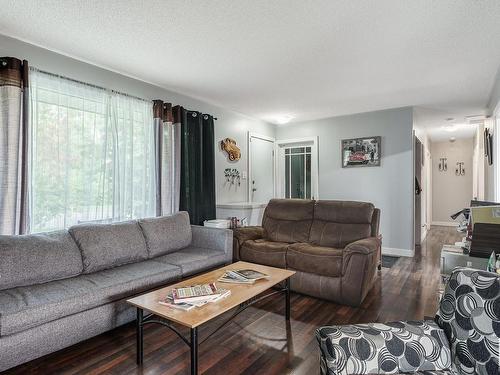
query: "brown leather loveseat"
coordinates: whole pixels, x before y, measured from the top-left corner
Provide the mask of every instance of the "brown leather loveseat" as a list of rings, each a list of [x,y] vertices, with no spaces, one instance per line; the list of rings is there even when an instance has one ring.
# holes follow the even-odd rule
[[[261,227],[246,227],[235,230],[234,235],[233,251],[234,260],[240,260],[282,268],[295,270],[296,274],[291,278],[291,289],[297,292],[353,306],[359,306],[372,286],[377,274],[380,257],[381,240],[378,232],[380,212],[371,203],[344,201],[322,201],[291,199],[272,199],[265,209]]]

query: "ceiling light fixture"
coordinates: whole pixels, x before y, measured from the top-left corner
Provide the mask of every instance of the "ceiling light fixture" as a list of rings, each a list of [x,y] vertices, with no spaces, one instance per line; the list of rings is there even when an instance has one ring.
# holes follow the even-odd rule
[[[289,115],[279,115],[273,117],[273,122],[277,124],[282,125],[287,123],[291,121],[294,117],[295,116]]]

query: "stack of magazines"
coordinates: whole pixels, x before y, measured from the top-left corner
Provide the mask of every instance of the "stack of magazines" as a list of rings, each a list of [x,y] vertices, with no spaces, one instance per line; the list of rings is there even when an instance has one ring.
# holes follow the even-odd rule
[[[204,284],[178,288],[174,288],[166,297],[164,300],[160,300],[159,303],[166,306],[187,311],[193,308],[202,306],[208,303],[216,302],[230,295],[230,290],[222,289],[218,289],[214,283]]]
[[[217,281],[229,283],[244,284],[252,284],[261,279],[266,279],[270,277],[265,274],[255,270],[247,269],[243,269],[239,270],[229,270],[224,273]]]

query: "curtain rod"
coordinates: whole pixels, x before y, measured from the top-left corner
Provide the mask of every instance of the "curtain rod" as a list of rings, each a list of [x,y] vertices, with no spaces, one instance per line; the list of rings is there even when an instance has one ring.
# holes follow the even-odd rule
[[[132,98],[143,101],[151,103],[153,101],[151,100],[136,96],[121,92],[116,90],[110,89],[100,86],[86,82],[62,75],[46,71],[40,69],[35,67],[30,67],[30,70],[33,70],[41,73],[60,78],[84,85],[90,87],[114,93]]]
[[[32,66],[30,66],[30,70],[33,70],[41,73],[60,78],[91,87],[105,91],[109,91],[114,93],[132,98],[150,103],[154,102],[151,100],[136,96],[125,93],[115,90],[110,89],[100,86],[86,82],[62,75],[46,71],[40,69]],[[215,121],[219,119],[216,117],[212,116]],[[199,112],[197,111],[187,110],[193,112]],[[204,115],[209,115],[205,114],[201,113]]]

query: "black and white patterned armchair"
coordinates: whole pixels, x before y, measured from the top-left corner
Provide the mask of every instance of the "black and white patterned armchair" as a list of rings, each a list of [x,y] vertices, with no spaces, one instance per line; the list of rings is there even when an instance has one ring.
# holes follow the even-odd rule
[[[415,321],[397,322],[382,324],[376,323],[321,327],[316,333],[320,348],[320,367],[322,375],[373,374],[389,374],[408,373],[413,374],[500,375],[500,276],[492,273],[457,267],[453,272],[446,286],[435,321]]]

